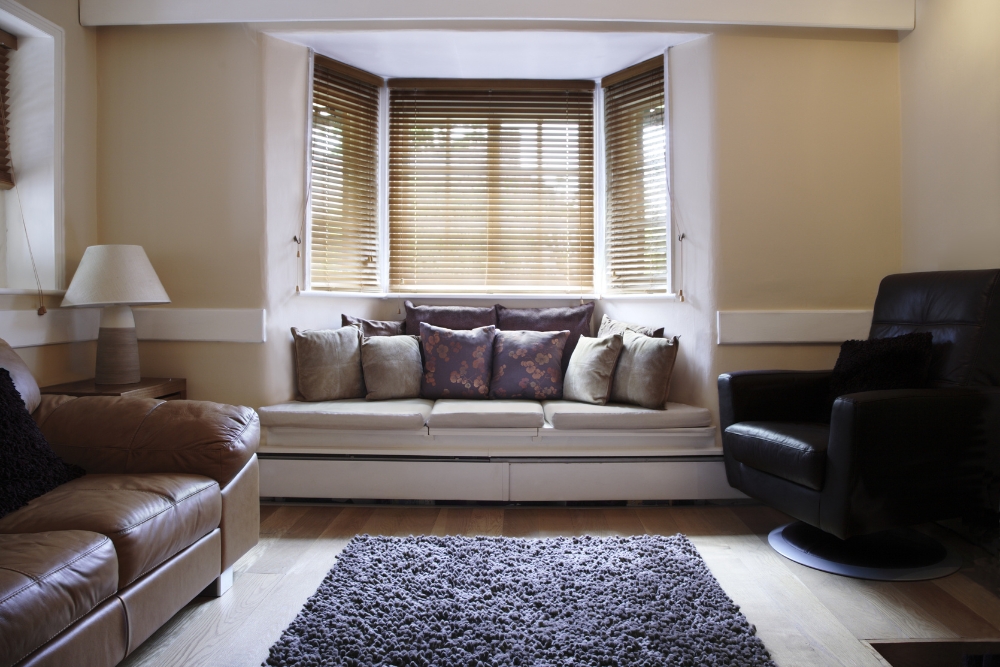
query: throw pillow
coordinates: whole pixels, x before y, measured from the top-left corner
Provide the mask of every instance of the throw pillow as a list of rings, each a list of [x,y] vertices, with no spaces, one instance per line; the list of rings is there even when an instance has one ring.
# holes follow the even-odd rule
[[[630,331],[647,336],[657,338],[664,338],[664,327],[656,328],[656,329],[642,325],[615,320],[604,314],[601,323],[598,333],[598,337],[601,337],[616,334],[624,334],[625,331]]]
[[[591,336],[591,322],[595,304],[591,302],[579,306],[562,308],[507,308],[501,305],[496,304],[497,328],[503,330],[522,330],[551,332],[568,330],[569,334],[564,351],[562,369],[564,373],[580,336]]]
[[[7,370],[29,413],[33,413],[38,407],[41,401],[40,389],[27,366],[21,358],[10,346],[7,342],[0,339],[0,367]]]
[[[361,355],[361,332],[357,327],[349,326],[334,330],[300,330],[292,328],[298,389],[305,401],[322,401],[364,397],[366,392],[362,374]]]
[[[67,464],[55,454],[30,415],[7,369],[0,369],[0,517],[5,516],[60,485],[85,474],[84,470],[78,466]]]
[[[380,400],[400,398],[416,398],[420,396],[421,378],[423,371],[420,348],[420,338],[416,336],[397,335],[395,336],[379,336],[363,338],[361,346],[361,359],[367,400]]]
[[[420,335],[420,323],[423,322],[438,327],[454,330],[469,330],[486,326],[496,326],[496,315],[493,307],[433,306],[414,306],[411,301],[406,300],[404,304],[406,311],[406,321],[405,330],[413,335]]]
[[[364,337],[383,336],[396,336],[405,334],[405,321],[387,321],[369,320],[348,315],[342,313],[342,326],[354,326],[360,329]]]
[[[563,393],[562,358],[569,331],[549,332],[523,331],[509,331],[499,330],[494,340],[492,375],[490,387],[490,399],[522,399],[551,400],[560,399]]]
[[[496,330],[493,325],[467,330],[453,330],[421,322],[419,326],[424,359],[424,372],[421,379],[420,397],[430,399],[449,398],[482,399],[488,398],[491,377],[493,342]]]
[[[846,394],[869,391],[926,387],[933,352],[932,334],[928,332],[916,332],[894,337],[863,340],[849,340],[844,342],[830,380],[830,400]]]
[[[670,385],[670,381],[678,350],[678,338],[655,338],[626,330],[623,334],[623,346],[613,377],[610,400],[615,403],[635,404],[645,408],[660,410],[665,409]]]
[[[574,401],[602,405],[607,403],[611,390],[611,386],[616,363],[623,347],[623,337],[618,334],[600,338],[581,337],[572,355],[566,371],[563,388],[564,399]]]

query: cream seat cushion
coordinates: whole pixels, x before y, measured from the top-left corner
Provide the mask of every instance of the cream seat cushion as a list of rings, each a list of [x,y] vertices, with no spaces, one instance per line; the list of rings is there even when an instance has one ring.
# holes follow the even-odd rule
[[[432,428],[541,428],[544,424],[544,414],[541,406],[537,401],[521,400],[480,400],[440,399],[435,403],[427,424]]]
[[[424,428],[435,401],[418,398],[407,399],[393,399],[381,401],[367,401],[363,399],[349,399],[334,401],[310,402],[294,402],[259,408],[258,412],[262,426],[324,428],[347,430],[414,430]]]
[[[712,422],[709,410],[677,403],[667,403],[667,410],[653,410],[631,405],[614,404],[596,405],[571,401],[544,401],[542,404],[546,421],[555,429],[564,430],[580,430],[591,429],[612,430],[694,428],[711,426]]]

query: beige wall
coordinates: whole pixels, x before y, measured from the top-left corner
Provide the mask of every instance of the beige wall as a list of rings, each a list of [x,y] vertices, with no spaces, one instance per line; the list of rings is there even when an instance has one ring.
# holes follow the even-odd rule
[[[64,228],[67,282],[72,276],[85,248],[98,242],[97,215],[97,89],[96,85],[97,45],[96,30],[79,26],[77,0],[21,0],[22,5],[63,28],[65,35],[65,103],[64,162],[65,224]],[[95,343],[85,343],[18,349],[42,386],[93,376]],[[0,310],[35,310],[38,306],[36,300],[31,297],[0,295]],[[50,309],[57,307],[61,298],[47,297],[44,304]]]
[[[902,105],[902,252],[904,269],[914,271],[1000,267],[1000,37],[1000,4],[994,0],[917,0],[916,30],[900,36],[900,58]]]

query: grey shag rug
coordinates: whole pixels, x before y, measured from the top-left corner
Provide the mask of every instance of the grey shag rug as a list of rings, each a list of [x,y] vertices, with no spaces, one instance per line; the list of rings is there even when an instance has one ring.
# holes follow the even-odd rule
[[[318,589],[272,649],[264,665],[273,667],[368,666],[428,667],[573,666],[659,667],[663,665],[775,666],[754,629],[720,587],[691,543],[684,535],[600,538],[592,537],[533,539],[493,537],[376,537],[365,535],[353,538]]]

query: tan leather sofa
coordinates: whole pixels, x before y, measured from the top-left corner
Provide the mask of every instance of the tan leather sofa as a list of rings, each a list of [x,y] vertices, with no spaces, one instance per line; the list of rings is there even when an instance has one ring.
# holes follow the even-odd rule
[[[100,397],[40,396],[37,385],[19,357],[0,340],[0,367],[6,368],[50,445],[65,461],[82,466],[88,474],[59,487],[0,519],[0,665],[100,667],[116,665],[202,590],[220,595],[232,584],[232,564],[257,543],[259,531],[258,466],[259,421],[255,412],[248,408],[197,401],[169,401]]]

